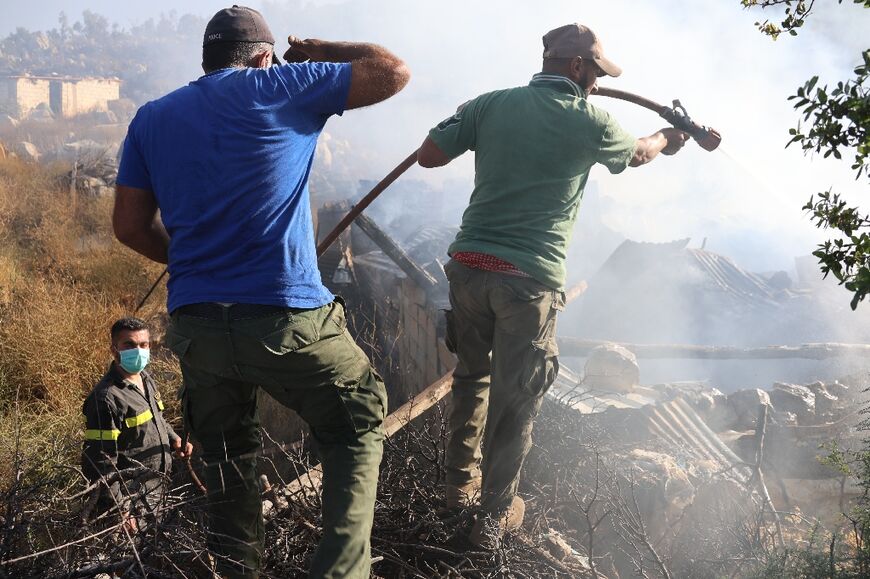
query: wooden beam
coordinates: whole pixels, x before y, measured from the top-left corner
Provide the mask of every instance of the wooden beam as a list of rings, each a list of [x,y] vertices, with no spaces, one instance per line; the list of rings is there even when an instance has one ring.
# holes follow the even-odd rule
[[[453,369],[413,397],[386,418],[384,424],[385,436],[390,437],[438,403],[450,392],[453,384]],[[322,481],[322,471],[319,464],[289,483],[284,489],[284,493],[289,501],[300,493],[309,494],[319,492]],[[587,286],[585,280],[566,290],[566,303],[569,303],[584,292]],[[357,223],[364,219],[365,215],[359,215],[357,219]]]
[[[406,252],[385,232],[370,218],[364,214],[359,214],[356,218],[356,224],[400,269],[420,287],[426,290],[437,285],[437,281],[408,256]]]
[[[571,337],[558,337],[557,341],[561,355],[571,357],[586,357],[596,347],[607,344],[619,345],[634,353],[638,358],[659,359],[737,359],[741,360],[756,359],[805,359],[820,360],[841,357],[857,356],[866,357],[870,354],[870,344],[814,343],[791,346],[784,345],[749,348],[730,346],[715,346],[672,344],[636,344],[583,339]]]
[[[453,383],[453,369],[408,401],[387,417],[384,424],[385,436],[390,437],[407,425],[416,418],[441,401],[451,390]]]
[[[442,400],[449,393],[453,383],[452,370],[451,370],[401,406],[387,417],[383,425],[386,437],[391,437],[405,426]],[[300,493],[309,494],[319,492],[322,481],[322,470],[319,464],[289,483],[284,490],[285,497],[289,500]]]

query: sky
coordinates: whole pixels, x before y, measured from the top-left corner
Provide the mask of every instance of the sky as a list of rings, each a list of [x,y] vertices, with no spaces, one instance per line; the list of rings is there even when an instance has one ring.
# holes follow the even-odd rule
[[[590,175],[604,201],[606,223],[627,237],[648,242],[691,237],[695,247],[707,238],[706,248],[730,255],[740,264],[755,271],[792,269],[794,256],[809,254],[823,237],[801,209],[811,194],[831,188],[866,208],[870,207],[866,180],[857,183],[848,163],[805,157],[797,147],[783,148],[798,117],[786,100],[810,75],[819,74],[824,85],[849,77],[867,43],[870,10],[850,4],[819,3],[821,10],[796,37],[782,37],[775,42],[757,32],[753,22],[777,15],[741,9],[738,0],[611,0],[607,2],[450,0],[433,3],[381,0],[326,1],[265,0],[248,2],[265,13],[283,53],[287,35],[378,42],[407,61],[414,77],[406,90],[388,102],[365,110],[350,112],[326,125],[333,144],[341,143],[352,173],[362,179],[379,179],[419,144],[428,130],[466,100],[486,91],[525,84],[540,67],[541,36],[549,29],[577,20],[591,27],[602,39],[606,55],[625,70],[620,79],[603,79],[600,84],[633,92],[665,104],[678,97],[697,122],[714,127],[724,136],[721,149],[710,154],[691,143],[678,155],[612,177],[600,166]],[[87,8],[124,27],[173,11],[208,16],[224,4],[203,0],[132,3],[103,0],[47,0],[35,3],[2,1],[8,5],[0,29],[4,36],[19,26],[34,30],[54,27],[61,9],[74,21]],[[473,164],[469,154],[442,169],[410,169],[407,178],[464,184],[444,202],[462,205],[470,192]],[[630,104],[593,97],[635,136],[648,135],[665,124],[656,115]],[[198,55],[179,70],[180,78],[194,78],[200,73]],[[389,203],[389,191],[378,203]]]

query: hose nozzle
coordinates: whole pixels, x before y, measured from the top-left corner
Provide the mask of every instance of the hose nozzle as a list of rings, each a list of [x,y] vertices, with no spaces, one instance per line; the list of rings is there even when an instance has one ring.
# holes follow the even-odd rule
[[[701,127],[698,131],[689,134],[695,139],[699,146],[707,151],[713,151],[721,144],[721,135],[714,129],[707,127]]]
[[[704,149],[708,151],[713,151],[721,144],[721,135],[714,129],[699,125],[690,118],[686,110],[681,104],[679,100],[674,100],[672,108],[663,107],[664,110],[659,115],[666,120],[674,127],[687,133]]]

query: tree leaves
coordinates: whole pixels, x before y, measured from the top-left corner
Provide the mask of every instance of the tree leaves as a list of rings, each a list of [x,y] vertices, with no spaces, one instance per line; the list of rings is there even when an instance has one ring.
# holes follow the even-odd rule
[[[870,176],[867,163],[870,156],[870,88],[867,81],[870,76],[870,48],[861,53],[862,64],[854,69],[854,78],[838,82],[832,90],[827,85],[818,87],[819,76],[812,77],[788,99],[802,118],[797,127],[789,129],[790,138],[785,147],[798,143],[805,154],[821,154],[825,158],[831,157],[842,161],[844,151],[853,152],[854,160],[850,167],[859,179]],[[812,221],[819,228],[833,230],[839,236],[822,244],[812,254],[818,258],[824,276],[831,274],[852,294],[850,305],[854,310],[870,291],[870,218],[841,199],[839,195],[827,191],[812,197],[803,209],[810,213]],[[863,2],[866,7],[870,7],[870,0],[855,0],[856,4]]]

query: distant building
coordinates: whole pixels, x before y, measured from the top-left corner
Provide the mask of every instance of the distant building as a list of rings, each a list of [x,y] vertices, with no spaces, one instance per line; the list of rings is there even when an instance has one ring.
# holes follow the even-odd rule
[[[120,80],[116,78],[81,78],[50,76],[11,75],[0,77],[0,113],[23,119],[40,106],[47,106],[56,118],[69,117],[91,112],[108,110],[109,102],[120,98]]]

